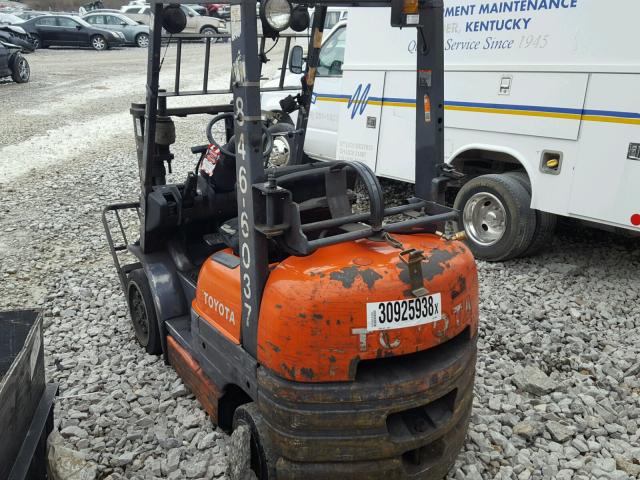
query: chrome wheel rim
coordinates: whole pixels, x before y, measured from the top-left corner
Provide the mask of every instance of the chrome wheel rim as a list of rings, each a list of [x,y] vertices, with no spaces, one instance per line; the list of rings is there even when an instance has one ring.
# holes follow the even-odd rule
[[[22,58],[18,66],[18,73],[21,79],[24,80],[28,79],[29,75],[29,67],[27,62],[26,59]]]
[[[269,158],[269,162],[270,166],[275,167],[280,167],[288,164],[290,159],[290,146],[288,141],[282,136],[274,136],[273,140],[273,144],[272,151]]]
[[[506,230],[506,209],[500,200],[493,194],[486,192],[480,192],[473,195],[466,203],[463,210],[463,222],[464,228],[468,236],[476,243],[485,246],[490,246],[495,244],[502,239]]]
[[[142,35],[138,37],[138,45],[139,47],[144,48],[148,46],[149,41],[148,36],[144,35]]]
[[[202,36],[203,34],[205,38],[202,39],[203,43],[204,42],[208,41],[206,37],[211,37],[217,33],[217,32],[211,29],[208,28],[202,31]],[[214,39],[214,41],[216,40],[218,39]]]
[[[103,38],[99,37],[95,37],[93,40],[93,45],[96,50],[100,50],[104,49],[105,45],[105,41]]]

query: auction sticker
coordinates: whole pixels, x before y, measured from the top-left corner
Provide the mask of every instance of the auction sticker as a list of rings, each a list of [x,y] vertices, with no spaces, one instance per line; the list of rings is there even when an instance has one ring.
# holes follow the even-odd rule
[[[374,331],[395,329],[427,324],[436,322],[442,319],[441,308],[441,294],[437,293],[416,298],[393,301],[367,303],[367,331]]]

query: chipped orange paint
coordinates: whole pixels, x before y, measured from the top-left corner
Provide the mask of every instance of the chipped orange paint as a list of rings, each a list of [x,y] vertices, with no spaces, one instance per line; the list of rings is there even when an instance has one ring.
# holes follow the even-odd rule
[[[424,284],[429,293],[441,293],[443,320],[430,324],[386,331],[366,332],[366,303],[411,298],[407,266],[398,258],[399,250],[387,244],[365,240],[325,247],[306,257],[289,257],[272,270],[263,296],[258,329],[258,362],[285,378],[302,382],[353,381],[358,361],[412,353],[431,348],[457,335],[469,326],[475,337],[478,323],[478,285],[476,267],[471,253],[462,242],[446,241],[435,235],[394,235],[405,247],[423,250],[427,259],[423,264]]]
[[[435,235],[394,235],[405,247],[423,250],[426,258],[423,266],[424,284],[429,293],[441,293],[442,309],[446,319],[430,324],[393,330],[366,332],[366,303],[411,298],[407,266],[400,259],[399,250],[385,243],[364,240],[325,247],[306,257],[290,257],[273,267],[263,295],[258,330],[258,362],[284,378],[304,382],[353,381],[358,361],[412,353],[433,347],[459,334],[469,325],[476,335],[478,316],[478,285],[476,267],[471,253],[462,242],[446,241]],[[240,344],[241,309],[240,286],[240,267],[230,268],[210,259],[204,263],[200,273],[196,295],[192,305],[195,312],[236,344]]]
[[[240,267],[230,268],[208,258],[203,265],[199,274],[196,295],[192,303],[192,307],[196,314],[201,317],[224,335],[235,344],[240,344],[241,316],[240,277]],[[233,256],[231,248],[222,251]]]
[[[218,423],[218,402],[223,394],[213,381],[208,378],[200,366],[186,350],[170,335],[167,338],[168,354],[169,362],[174,368],[187,386],[198,399],[201,404],[215,423]]]

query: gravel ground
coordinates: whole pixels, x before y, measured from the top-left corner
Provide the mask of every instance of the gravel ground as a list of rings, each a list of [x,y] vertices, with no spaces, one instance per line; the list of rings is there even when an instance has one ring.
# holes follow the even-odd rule
[[[56,452],[85,460],[86,478],[224,478],[228,437],[205,420],[205,414],[170,367],[141,351],[135,342],[99,218],[103,205],[137,197],[136,161],[128,105],[143,93],[145,52],[135,49],[100,52],[50,49],[29,56],[33,81],[28,85],[0,84],[0,199],[0,308],[43,308],[48,379],[61,383],[55,414],[60,432],[55,438]],[[467,443],[449,477],[459,479],[640,478],[639,416],[640,412],[640,342],[639,241],[573,226],[561,229],[552,246],[543,255],[504,264],[479,263],[481,294],[481,323],[475,405]],[[195,160],[187,148],[203,142],[205,120],[177,120],[178,138],[174,178],[180,178]],[[405,194],[395,183],[383,182],[392,198]],[[199,65],[182,67],[195,83],[199,77]],[[188,46],[187,57],[194,62],[200,52],[199,45]],[[222,65],[229,59],[220,46],[215,48]],[[225,83],[226,77],[214,70],[211,80]],[[165,69],[173,62],[169,51]]]

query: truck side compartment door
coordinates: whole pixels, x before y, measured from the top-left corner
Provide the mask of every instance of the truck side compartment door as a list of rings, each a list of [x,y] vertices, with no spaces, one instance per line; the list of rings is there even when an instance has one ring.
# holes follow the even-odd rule
[[[591,74],[582,120],[578,151],[573,168],[573,182],[570,199],[569,212],[575,215],[616,224],[626,228],[640,227],[640,97],[637,93],[640,82],[640,74],[606,74]]]
[[[415,73],[410,71],[388,71],[385,76],[383,102],[380,119],[380,135],[378,146],[376,171],[377,175],[404,181],[414,181],[415,173],[415,115]]]

